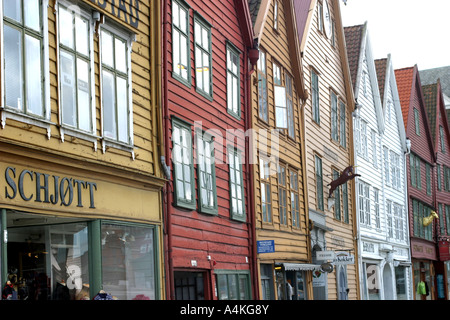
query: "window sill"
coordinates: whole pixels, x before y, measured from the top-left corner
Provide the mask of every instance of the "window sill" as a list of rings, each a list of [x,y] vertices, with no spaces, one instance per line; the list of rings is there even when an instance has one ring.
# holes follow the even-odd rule
[[[71,127],[65,125],[61,125],[60,128],[61,141],[65,143],[65,135],[68,135],[73,137],[91,142],[94,144],[94,151],[98,150],[97,149],[97,141],[98,137],[91,133],[84,131]]]
[[[104,153],[106,153],[106,149],[109,147],[115,148],[123,151],[130,152],[131,154],[132,159],[135,160],[135,156],[134,147],[132,144],[128,144],[113,140],[109,139],[105,137],[101,137],[102,151]]]
[[[51,137],[51,126],[56,124],[45,118],[40,118],[37,116],[33,116],[17,111],[13,109],[7,109],[2,107],[0,110],[0,124],[2,129],[4,129],[6,125],[6,119],[10,119],[25,123],[31,125],[46,129],[47,133],[46,135],[49,140]]]

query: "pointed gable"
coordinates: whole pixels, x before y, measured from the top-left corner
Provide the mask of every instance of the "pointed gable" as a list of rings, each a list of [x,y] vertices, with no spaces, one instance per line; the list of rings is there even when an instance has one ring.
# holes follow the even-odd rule
[[[346,44],[348,60],[350,71],[353,88],[355,91],[356,87],[356,82],[361,52],[363,33],[363,29],[364,25],[356,25],[358,26],[345,27],[344,29]]]
[[[430,127],[430,131],[432,138],[435,143],[435,147],[437,145],[436,136],[436,126],[439,122],[435,120],[438,115],[437,100],[437,83],[431,84],[422,86],[423,96],[424,96],[425,108],[427,112],[428,122]]]
[[[400,69],[395,70],[395,74],[397,85],[402,111],[405,128],[407,129],[410,102],[412,91],[413,80],[414,68],[412,67]]]
[[[375,64],[377,76],[379,91],[380,95],[380,99],[383,104],[384,100],[385,87],[387,80],[386,76],[387,68],[387,58],[382,58],[384,59],[379,59],[375,60]]]

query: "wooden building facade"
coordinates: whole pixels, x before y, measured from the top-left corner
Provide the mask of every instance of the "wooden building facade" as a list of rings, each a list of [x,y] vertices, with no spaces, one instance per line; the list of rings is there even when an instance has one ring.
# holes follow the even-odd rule
[[[246,101],[250,68],[249,52],[253,50],[252,26],[247,1],[235,0],[220,1],[175,0],[164,1],[163,16],[163,72],[162,76],[164,129],[166,157],[165,164],[170,170],[170,180],[165,189],[165,262],[167,299],[206,299],[210,300],[249,299],[255,297],[254,286],[252,282],[253,245],[252,214],[249,197],[252,193],[247,184],[249,174],[245,131],[249,121],[246,117],[248,105]]]
[[[162,276],[162,189],[164,182],[159,163],[160,154],[158,132],[161,122],[158,111],[160,96],[157,85],[157,60],[159,49],[159,6],[141,0],[120,2],[47,0],[25,1],[2,2],[1,19],[1,45],[0,162],[2,195],[0,199],[2,239],[1,244],[1,282],[11,280],[21,300],[78,299],[92,299],[102,289],[110,295],[122,300],[138,298],[159,299],[164,295]]]
[[[259,58],[256,71],[252,76],[251,89],[251,112],[253,140],[253,165],[255,213],[255,223],[257,246],[257,261],[261,299],[298,300],[310,299],[312,292],[312,272],[316,267],[310,263],[310,254],[308,240],[309,231],[306,204],[306,193],[304,157],[304,134],[302,109],[307,96],[303,81],[303,75],[292,0],[275,0],[273,1],[248,1],[253,19],[255,39],[259,49]]]
[[[450,253],[449,249],[450,231],[450,138],[444,98],[441,86],[440,79],[436,79],[436,83],[422,86],[424,98],[430,130],[433,141],[433,149],[436,156],[435,171],[433,178],[432,188],[435,190],[434,209],[438,215],[436,222],[435,234],[437,243],[438,259],[435,263],[436,299],[449,299],[449,284],[448,280],[450,275]]]
[[[408,197],[408,208],[409,216],[411,256],[413,265],[413,287],[417,288],[418,282],[425,282],[429,289],[429,293],[419,293],[415,290],[415,300],[427,299],[435,300],[435,284],[434,280],[435,272],[434,264],[438,257],[436,248],[436,220],[431,213],[436,210],[434,206],[435,192],[434,181],[436,157],[433,148],[434,144],[430,130],[418,69],[416,66],[395,70],[395,73],[407,138],[411,141],[411,150],[407,159]],[[424,224],[424,218],[430,218],[432,223]]]
[[[318,272],[313,280],[313,299],[326,299],[330,300],[359,299],[359,290],[356,240],[355,199],[355,190],[354,179],[345,182],[332,191],[330,184],[339,178],[346,168],[354,165],[352,113],[355,107],[355,103],[347,57],[344,35],[340,12],[339,1],[333,0],[295,1],[296,19],[303,65],[305,84],[310,96],[302,110],[304,114],[306,163],[308,214],[312,224],[311,238],[312,262],[319,264],[329,262],[335,266],[331,272]],[[332,251],[329,260],[319,257],[318,251]]]

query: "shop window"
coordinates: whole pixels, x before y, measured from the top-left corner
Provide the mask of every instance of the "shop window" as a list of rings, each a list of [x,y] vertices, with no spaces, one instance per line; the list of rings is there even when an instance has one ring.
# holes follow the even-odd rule
[[[407,268],[403,266],[397,266],[399,267],[395,267],[395,274],[396,292],[397,296],[396,300],[408,300],[408,296],[407,283],[408,279],[407,274]]]
[[[59,99],[62,124],[63,126],[92,134],[94,133],[93,108],[94,103],[93,84],[93,67],[92,28],[93,24],[88,12],[81,11],[78,6],[76,11],[72,10],[70,5],[63,2],[58,5],[58,13],[59,49],[60,101]]]
[[[125,300],[146,299],[155,300],[156,294],[154,239],[153,228],[147,227],[114,224],[104,222],[101,227],[102,255],[102,270],[103,290],[119,300]]]
[[[365,282],[366,288],[365,288],[367,296],[366,295],[367,300],[380,300],[380,289],[381,289],[380,285],[379,268],[377,264],[373,264],[365,263]]]
[[[32,220],[31,216],[22,216],[10,219],[11,223],[8,230],[7,258],[8,264],[8,278],[12,283],[15,290],[15,299],[22,300],[89,300],[89,261],[88,228],[87,223],[73,223],[50,225],[37,225],[20,227],[20,225]],[[43,218],[34,218],[35,222],[45,221]]]
[[[175,272],[174,277],[175,299],[178,300],[205,300],[204,285],[204,278],[203,273],[199,272]]]
[[[101,54],[102,112],[102,120],[103,136],[109,143],[113,142],[128,145],[132,144],[132,125],[131,82],[131,36],[121,31],[106,24],[102,28],[100,35]],[[103,144],[107,144],[105,140]]]
[[[3,48],[2,53],[3,65],[2,80],[4,84],[4,89],[2,93],[3,104],[5,108],[2,118],[2,126],[6,125],[3,119],[7,117],[26,122],[30,122],[36,125],[47,128],[49,134],[49,124],[45,121],[50,120],[49,92],[48,70],[48,29],[47,18],[48,0],[34,1],[15,0],[17,1],[3,1]]]
[[[236,272],[224,270],[216,270],[216,283],[218,295],[218,300],[246,300],[251,299],[250,290],[249,275],[247,271],[240,272]]]
[[[262,264],[260,265],[261,275],[261,280],[262,300],[273,300],[275,299],[273,275],[273,269],[271,264]]]

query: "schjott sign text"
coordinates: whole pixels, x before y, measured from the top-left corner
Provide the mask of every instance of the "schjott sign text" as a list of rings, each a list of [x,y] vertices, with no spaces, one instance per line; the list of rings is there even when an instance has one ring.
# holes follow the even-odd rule
[[[86,181],[70,177],[62,177],[25,169],[20,171],[13,167],[7,166],[4,173],[6,184],[4,188],[4,193],[5,199],[14,199],[18,197],[25,201],[32,201],[69,207],[67,206],[75,205],[78,207],[83,207],[87,206],[92,209],[95,209],[95,205],[94,194],[97,189],[97,184],[94,182]]]

